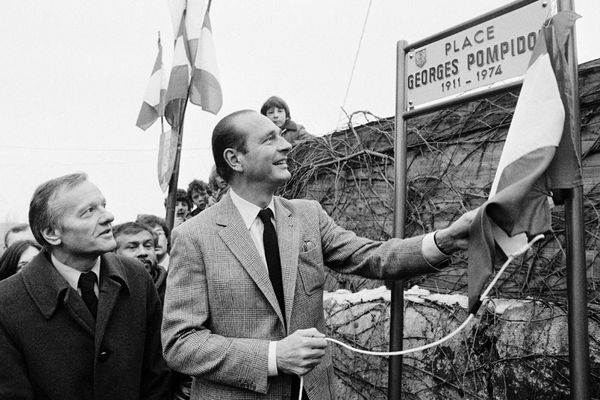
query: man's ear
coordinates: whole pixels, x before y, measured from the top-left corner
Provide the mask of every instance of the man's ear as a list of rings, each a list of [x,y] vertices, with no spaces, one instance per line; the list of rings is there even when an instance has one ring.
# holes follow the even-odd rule
[[[43,229],[41,233],[45,240],[50,244],[54,246],[59,246],[62,242],[60,232],[58,229],[54,228],[48,228],[50,227]]]
[[[223,153],[223,157],[226,162],[230,167],[232,169],[237,172],[243,172],[243,167],[240,161],[239,155],[238,151],[232,148],[226,148]]]

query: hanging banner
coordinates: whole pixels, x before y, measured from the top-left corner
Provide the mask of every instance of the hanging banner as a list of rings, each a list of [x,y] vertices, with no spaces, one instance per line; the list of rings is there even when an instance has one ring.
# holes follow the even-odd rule
[[[480,88],[487,87],[499,82],[521,77],[525,73],[542,24],[551,14],[551,8],[548,1],[537,0],[521,7],[491,18],[462,30],[452,29],[446,37],[442,35],[434,41],[420,47],[413,48],[405,54],[406,76],[405,86],[407,97],[407,110],[437,100]]]

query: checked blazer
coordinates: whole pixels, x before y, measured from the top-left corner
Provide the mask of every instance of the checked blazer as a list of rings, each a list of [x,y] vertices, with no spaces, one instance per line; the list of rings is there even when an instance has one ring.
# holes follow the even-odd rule
[[[277,231],[283,278],[286,325],[268,276],[268,272],[236,207],[228,194],[220,202],[179,226],[172,232],[172,248],[164,307],[162,338],[165,358],[171,368],[193,377],[192,399],[289,399],[291,376],[268,377],[268,342],[280,340],[297,330],[314,327],[325,333],[323,307],[323,286],[325,279],[324,265],[341,272],[382,279],[399,279],[434,271],[421,254],[421,236],[408,239],[393,239],[383,242],[361,238],[337,225],[316,201],[275,198],[275,227]],[[331,355],[329,349],[321,363],[304,377],[305,390],[310,399],[333,399],[333,372]]]

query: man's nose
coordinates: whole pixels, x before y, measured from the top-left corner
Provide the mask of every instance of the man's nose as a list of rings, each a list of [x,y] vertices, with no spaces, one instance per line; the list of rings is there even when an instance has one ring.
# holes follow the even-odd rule
[[[136,249],[136,257],[141,258],[147,258],[149,255],[149,251],[143,245],[139,245]]]
[[[114,215],[106,209],[103,209],[103,211],[100,222],[103,223],[110,223],[114,221]]]
[[[283,136],[279,136],[280,141],[279,150],[279,151],[286,152],[286,153],[290,151],[292,147],[292,146]]]

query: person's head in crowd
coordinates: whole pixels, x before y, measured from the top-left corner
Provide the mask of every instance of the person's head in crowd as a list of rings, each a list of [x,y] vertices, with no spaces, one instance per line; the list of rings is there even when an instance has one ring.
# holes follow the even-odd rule
[[[266,116],[278,127],[282,129],[285,124],[287,120],[291,119],[290,111],[288,106],[286,102],[278,96],[272,96],[267,99],[260,109],[260,113]]]
[[[149,227],[137,222],[126,222],[113,227],[113,232],[117,245],[115,249],[116,254],[132,258],[136,258],[143,263],[147,271],[152,275],[157,267],[157,258],[155,250],[158,240],[158,238]]]
[[[165,258],[170,250],[170,231],[164,219],[154,215],[146,214],[141,214],[137,216],[136,221],[137,222],[146,226],[157,236],[157,240],[155,248],[155,252],[159,263]]]
[[[199,210],[194,213],[194,215],[203,210],[209,205],[209,197],[212,192],[209,188],[207,183],[201,180],[195,179],[189,183],[187,191],[189,199],[195,208],[194,210]]]
[[[4,240],[4,245],[6,249],[12,244],[17,241],[30,240],[35,240],[32,232],[30,228],[29,224],[22,223],[24,224],[19,224],[12,227],[5,233]]]
[[[192,208],[187,191],[183,189],[177,189],[176,194],[175,217],[175,226],[181,223],[187,219]]]
[[[0,258],[0,280],[5,279],[17,273],[34,257],[40,252],[41,246],[36,242],[32,240],[21,240],[15,242],[10,245]]]
[[[114,215],[106,209],[106,200],[98,187],[89,181],[85,173],[74,173],[50,180],[38,186],[32,197],[29,210],[29,222],[36,241],[49,251],[57,260],[74,268],[88,270],[101,254],[112,251],[116,245],[112,232],[111,224],[114,219]]]
[[[210,172],[209,176],[209,180],[208,184],[210,189],[213,191],[213,196],[215,192],[224,191],[228,186],[227,182],[217,173],[216,167],[214,164]]]

